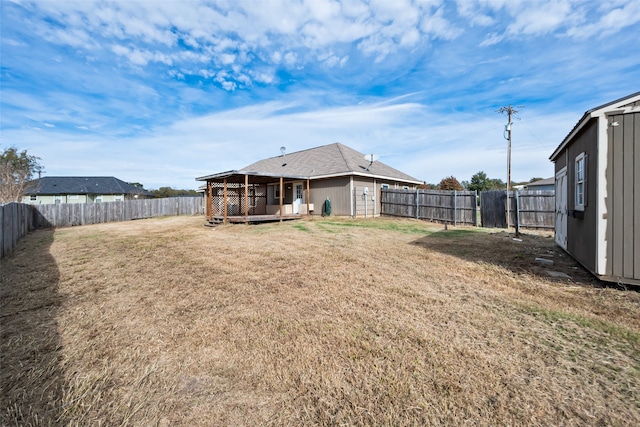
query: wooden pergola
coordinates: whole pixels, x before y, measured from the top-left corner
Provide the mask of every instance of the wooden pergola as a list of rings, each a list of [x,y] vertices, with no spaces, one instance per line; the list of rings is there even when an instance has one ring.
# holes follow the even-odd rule
[[[273,175],[263,173],[240,171],[229,171],[197,178],[198,181],[206,181],[206,208],[205,212],[207,221],[214,223],[244,223],[267,222],[300,219],[302,214],[284,214],[284,198],[285,190],[284,185],[285,181],[301,181],[306,182],[306,216],[310,215],[309,209],[310,203],[310,181],[308,177],[295,176]],[[279,186],[279,208],[277,214],[268,214],[267,209],[267,189],[269,185]]]

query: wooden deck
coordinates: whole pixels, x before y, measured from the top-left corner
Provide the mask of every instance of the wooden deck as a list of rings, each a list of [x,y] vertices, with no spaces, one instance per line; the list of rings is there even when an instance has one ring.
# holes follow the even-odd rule
[[[227,216],[227,223],[238,223],[255,224],[260,223],[286,221],[303,219],[306,215],[295,214],[297,215],[282,215],[282,217],[279,215],[260,215],[238,216]],[[212,219],[207,221],[210,225],[216,225],[221,224],[225,221],[223,216],[214,216]]]

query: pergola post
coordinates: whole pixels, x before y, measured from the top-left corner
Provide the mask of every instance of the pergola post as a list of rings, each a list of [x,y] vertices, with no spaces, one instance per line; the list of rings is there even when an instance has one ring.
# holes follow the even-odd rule
[[[228,219],[227,220],[228,213],[228,209],[227,208],[228,204],[227,195],[227,178],[224,178],[223,185],[223,224],[227,225]]]
[[[245,218],[248,218],[249,214],[249,208],[248,193],[249,179],[247,174],[245,174],[245,190],[244,194],[245,198]]]
[[[212,181],[207,181],[206,194],[205,199],[206,205],[205,210],[206,218],[208,221],[212,220],[212,206],[213,202],[212,191],[213,185]]]

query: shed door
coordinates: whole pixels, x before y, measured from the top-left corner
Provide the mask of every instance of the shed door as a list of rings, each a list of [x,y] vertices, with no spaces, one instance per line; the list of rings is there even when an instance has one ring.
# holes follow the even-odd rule
[[[555,209],[556,213],[555,224],[555,240],[557,244],[566,250],[567,246],[567,216],[568,212],[567,199],[567,168],[565,167],[556,174],[555,185]]]

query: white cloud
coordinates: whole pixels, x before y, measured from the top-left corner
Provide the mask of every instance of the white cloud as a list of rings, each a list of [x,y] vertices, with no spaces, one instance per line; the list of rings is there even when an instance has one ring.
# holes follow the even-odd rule
[[[633,0],[632,1],[620,3],[621,7],[614,7],[614,3],[607,3],[600,8],[600,18],[595,22],[587,23],[570,28],[567,32],[570,36],[582,39],[595,36],[603,37],[616,33],[627,27],[637,24],[640,20],[640,2]]]

